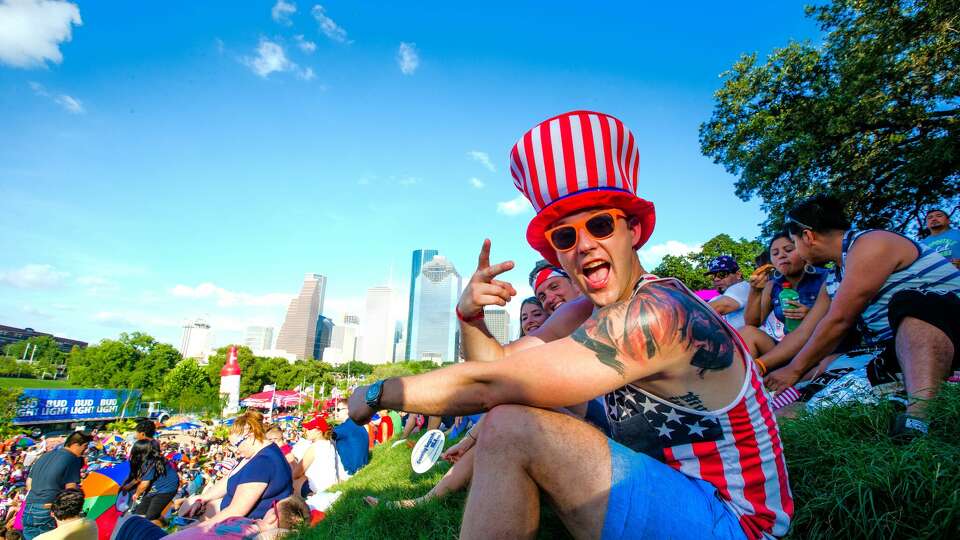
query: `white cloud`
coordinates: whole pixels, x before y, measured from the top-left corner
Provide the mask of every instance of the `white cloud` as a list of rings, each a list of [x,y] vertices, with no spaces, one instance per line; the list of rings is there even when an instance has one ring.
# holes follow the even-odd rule
[[[35,316],[40,318],[49,319],[55,315],[40,308],[35,307],[31,305],[25,305],[21,307],[21,311],[26,314]]]
[[[54,98],[55,102],[63,107],[67,111],[73,114],[81,114],[85,112],[82,102],[78,99],[68,95],[63,94]]]
[[[257,75],[263,78],[267,78],[271,73],[291,71],[297,69],[297,65],[288,59],[282,46],[265,38],[261,38],[258,46],[256,50],[257,55],[254,57],[248,57],[243,60]]]
[[[315,52],[317,47],[316,43],[305,39],[303,35],[295,35],[294,38],[296,42],[298,47],[303,51],[307,53],[311,53]]]
[[[99,311],[93,315],[93,320],[107,327],[126,329],[132,329],[145,332],[152,335],[157,327],[177,328],[182,326],[182,321],[172,318],[160,317],[142,313],[110,311]]]
[[[308,67],[297,72],[297,77],[303,80],[307,80],[307,81],[315,79],[315,74],[312,68]]]
[[[321,31],[331,40],[340,43],[353,43],[347,37],[347,32],[342,28],[331,18],[327,15],[324,8],[319,4],[313,6],[311,13],[319,25]]]
[[[82,103],[79,99],[73,97],[65,94],[54,94],[48,91],[42,84],[35,82],[30,82],[29,85],[36,95],[43,97],[49,98],[55,103],[61,106],[63,109],[72,114],[83,114],[85,110]]]
[[[58,64],[64,59],[58,46],[63,42],[71,40],[72,25],[82,25],[79,9],[76,4],[58,0],[8,0],[0,3],[0,63],[23,68],[42,66],[48,61]]]
[[[295,4],[286,2],[283,0],[278,0],[271,10],[271,16],[274,21],[288,26],[292,24],[290,16],[294,14],[297,9]]]
[[[530,202],[521,194],[514,199],[497,203],[497,212],[504,215],[513,216],[522,214],[532,209]]]
[[[398,181],[399,185],[404,186],[410,186],[418,183],[420,179],[416,177],[407,175],[399,178]]]
[[[78,284],[86,287],[86,293],[93,295],[97,295],[114,291],[118,289],[117,284],[103,277],[95,275],[85,275],[77,278],[76,281]]]
[[[415,43],[401,42],[397,54],[397,62],[401,72],[405,75],[411,75],[415,72],[419,65],[420,61],[417,49]]]
[[[659,264],[665,255],[672,255],[677,256],[699,251],[703,247],[699,244],[690,245],[676,240],[669,240],[663,243],[645,246],[639,250],[639,255],[641,262],[647,270],[651,270]]]
[[[0,272],[0,282],[17,288],[28,289],[46,289],[59,287],[70,274],[69,273],[56,270],[53,266],[45,264],[28,264],[18,269],[5,272]]]
[[[219,307],[247,306],[281,306],[286,307],[294,295],[285,293],[270,293],[258,295],[242,292],[229,291],[209,282],[204,282],[195,287],[179,284],[168,290],[174,297],[200,299],[215,298]]]
[[[485,183],[479,179],[475,177],[473,177],[469,179],[469,181],[472,186],[477,189],[481,189],[485,187]]]
[[[480,163],[485,167],[491,172],[496,172],[496,169],[489,156],[486,152],[476,150],[472,150],[466,153],[472,159]]]

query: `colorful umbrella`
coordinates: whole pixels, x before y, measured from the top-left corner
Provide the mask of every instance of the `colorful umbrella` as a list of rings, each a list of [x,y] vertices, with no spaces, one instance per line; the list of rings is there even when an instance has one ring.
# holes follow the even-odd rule
[[[165,430],[169,430],[184,431],[189,430],[200,429],[204,427],[199,424],[188,422],[183,422],[163,428]]]
[[[125,461],[116,465],[103,468],[89,474],[81,483],[85,498],[83,509],[87,518],[93,520],[98,524],[98,540],[108,540],[121,513],[116,507],[116,503],[120,486],[128,476],[130,471],[129,462]]]
[[[33,446],[37,443],[35,440],[28,437],[22,437],[16,442],[15,446],[19,448],[25,448]]]

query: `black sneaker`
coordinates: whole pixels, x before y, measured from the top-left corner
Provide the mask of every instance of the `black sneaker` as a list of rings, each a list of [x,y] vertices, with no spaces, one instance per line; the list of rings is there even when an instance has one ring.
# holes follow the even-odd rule
[[[890,430],[891,437],[902,442],[907,442],[917,437],[926,436],[929,430],[929,421],[902,413],[897,415]]]

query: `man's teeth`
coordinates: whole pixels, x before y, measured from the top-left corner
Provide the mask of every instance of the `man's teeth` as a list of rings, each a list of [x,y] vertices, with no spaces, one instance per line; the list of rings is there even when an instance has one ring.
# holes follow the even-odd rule
[[[605,262],[601,261],[594,261],[583,266],[584,270],[587,270],[595,268],[605,264]]]

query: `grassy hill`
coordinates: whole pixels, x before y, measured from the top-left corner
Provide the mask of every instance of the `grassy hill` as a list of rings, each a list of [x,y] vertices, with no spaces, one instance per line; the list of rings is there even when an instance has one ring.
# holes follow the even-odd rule
[[[789,539],[877,538],[904,538],[927,539],[960,537],[960,388],[950,384],[930,406],[934,419],[929,436],[899,445],[887,437],[887,426],[895,412],[892,405],[840,407],[780,422],[796,508]],[[408,510],[367,507],[361,498],[368,494],[387,499],[412,498],[426,493],[448,468],[442,461],[425,475],[416,475],[410,468],[410,451],[404,444],[394,448],[376,447],[370,464],[342,486],[343,495],[320,525],[297,536],[302,540],[342,538],[366,539],[457,538],[465,493]],[[563,538],[568,536],[548,509],[544,511],[539,538]]]
[[[0,387],[7,388],[74,388],[67,380],[55,380],[6,377],[0,377]]]

